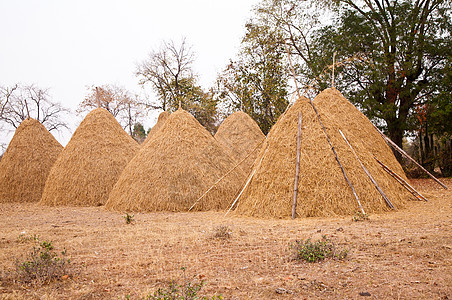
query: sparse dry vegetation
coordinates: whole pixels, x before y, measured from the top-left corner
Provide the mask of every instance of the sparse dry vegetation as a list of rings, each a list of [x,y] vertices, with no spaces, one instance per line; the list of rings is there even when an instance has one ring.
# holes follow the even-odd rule
[[[0,232],[0,299],[127,299],[143,299],[160,289],[167,289],[172,281],[184,287],[179,267],[186,266],[187,278],[197,277],[191,284],[205,282],[196,295],[210,297],[221,294],[225,299],[360,299],[360,293],[379,299],[446,299],[452,295],[452,192],[444,190],[430,180],[414,180],[412,184],[429,198],[429,202],[410,201],[404,210],[372,215],[371,221],[353,222],[351,217],[276,219],[258,219],[234,215],[225,219],[223,212],[167,213],[134,213],[135,226],[124,226],[123,214],[109,211],[102,207],[44,207],[34,203],[0,203],[2,222]],[[65,280],[58,280],[47,284],[24,287],[19,283],[9,279],[15,270],[15,258],[27,256],[34,241],[34,235],[43,241],[51,240],[59,252],[66,248],[71,257],[71,266],[83,267],[83,271],[76,273]],[[315,263],[301,263],[293,260],[287,245],[297,239],[317,241],[324,235],[333,241],[338,249],[351,249],[345,260],[328,259]],[[208,238],[223,224],[233,229],[233,238],[225,240]],[[446,179],[445,183],[452,187],[452,179]]]
[[[307,262],[318,262],[328,258],[332,258],[340,260],[344,259],[347,257],[349,250],[347,249],[338,249],[335,243],[324,235],[323,234],[322,238],[315,241],[311,241],[311,239],[303,240],[296,240],[292,243],[291,243],[289,248],[294,252],[294,258],[297,260],[303,260]]]
[[[24,259],[16,259],[15,265],[16,269],[15,273],[17,282],[21,283],[42,284],[47,284],[53,281],[60,279],[64,276],[68,276],[67,271],[70,260],[66,258],[66,248],[59,255],[51,241],[40,241],[37,239],[31,239],[35,242],[31,251]]]
[[[231,238],[232,236],[232,230],[229,226],[225,225],[219,225],[215,227],[213,231],[212,238],[217,239],[221,239],[225,240]]]

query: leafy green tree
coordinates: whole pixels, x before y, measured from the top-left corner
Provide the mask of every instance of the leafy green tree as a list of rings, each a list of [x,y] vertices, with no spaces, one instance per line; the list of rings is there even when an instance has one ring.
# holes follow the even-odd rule
[[[318,66],[332,59],[333,52],[337,53],[337,60],[344,62],[338,68],[336,85],[349,99],[363,109],[369,118],[382,121],[390,138],[400,146],[405,132],[411,129],[409,119],[417,107],[434,100],[440,93],[438,88],[445,73],[445,68],[451,55],[450,16],[450,1],[437,0],[417,1],[377,0],[369,1],[337,0],[339,8],[335,25],[327,26],[317,31],[317,35],[312,45]]]
[[[450,93],[441,93],[440,82],[447,72],[446,67],[451,56],[451,20],[450,0],[373,0],[365,1],[353,0],[307,1],[285,0],[263,0],[256,10],[257,24],[268,24],[269,33],[282,36],[278,40],[290,46],[290,53],[301,88],[312,86],[315,93],[332,85],[331,68],[334,53],[336,53],[336,86],[371,119],[383,127],[391,139],[401,146],[405,131],[417,129],[411,121],[418,107],[428,103],[439,103],[439,97],[446,97],[445,103],[450,102]],[[436,106],[434,115],[443,113],[442,106]],[[329,16],[332,21],[328,22],[320,15]]]
[[[181,101],[181,107],[191,113],[209,132],[213,134],[216,130],[217,126],[217,106],[218,102],[216,98],[214,98],[214,94],[212,91],[204,92],[202,88],[196,84],[194,78],[183,80],[180,83],[182,93],[184,97]],[[170,109],[173,111],[179,107],[174,106]]]
[[[242,48],[238,60],[232,61],[218,79],[220,100],[229,111],[242,110],[247,113],[257,122],[264,134],[267,134],[271,127],[286,108],[288,103],[287,97],[288,93],[287,74],[283,53],[283,48],[281,42],[281,36],[271,31],[268,25],[249,22],[246,26],[246,33],[242,43]]]
[[[313,47],[313,40],[315,36],[315,32],[324,25],[321,21],[325,22],[333,13],[327,9],[331,6],[331,1],[324,1],[312,0],[308,1],[290,0],[263,0],[255,9],[256,24],[266,27],[266,31],[260,33],[269,35],[278,36],[277,43],[280,46],[273,49],[280,54],[288,51],[293,63],[300,88],[305,91],[311,88],[314,79],[324,70],[325,64],[318,64],[315,49]],[[317,88],[317,86],[312,87]]]
[[[141,144],[145,140],[147,135],[146,131],[141,123],[137,122],[139,123],[135,123],[133,128],[132,137],[133,138],[139,143]]]
[[[449,61],[445,69],[444,75],[440,81],[436,94],[429,96],[423,105],[417,107],[415,117],[412,118],[414,125],[417,129],[416,135],[417,135],[419,159],[423,166],[432,171],[435,167],[439,167],[443,176],[452,176],[452,103],[451,99],[452,91],[452,61]]]

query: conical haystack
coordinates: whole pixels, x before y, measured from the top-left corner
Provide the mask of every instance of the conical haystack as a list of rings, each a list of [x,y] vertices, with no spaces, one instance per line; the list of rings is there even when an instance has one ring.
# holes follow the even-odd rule
[[[105,203],[112,188],[122,171],[138,150],[139,146],[122,128],[111,113],[101,108],[97,108],[88,114],[77,129],[69,142],[51,169],[40,203],[46,205],[69,205],[86,206],[101,205]]]
[[[241,165],[242,169],[247,172],[251,169],[254,162],[259,153],[259,149],[256,149],[262,142],[265,138],[265,136],[260,129],[256,122],[247,114],[241,111],[239,111],[232,114],[223,121],[215,135],[215,139],[220,142],[231,156],[238,162],[239,162],[245,159]]]
[[[63,149],[63,148],[39,121],[29,118],[22,122],[16,131],[0,163],[0,202],[37,202],[41,197],[45,182],[52,166]]]
[[[166,111],[162,111],[164,112],[160,113],[156,124],[152,128],[149,132],[146,138],[142,144],[142,146],[143,146],[149,142],[149,141],[162,126],[166,121],[170,115],[170,113]]]
[[[390,148],[376,129],[366,116],[362,113],[335,88],[329,88],[320,93],[314,100],[314,104],[321,117],[326,114],[330,119],[339,120],[342,132],[347,136],[351,134],[355,136],[355,139],[363,144],[369,152],[383,162],[392,170],[407,180],[405,173]]]
[[[221,177],[234,167],[235,162],[224,152],[219,144],[205,128],[201,126],[197,120],[186,111],[179,109],[171,115],[151,140],[147,143],[127,166],[111,193],[106,208],[120,211],[187,211],[194,202]],[[243,171],[239,168],[228,175],[195,206],[193,210],[214,210],[226,208],[233,199],[240,189],[244,176]]]
[[[281,117],[271,130],[264,145],[259,157],[255,175],[238,203],[237,212],[243,214],[262,217],[287,217],[291,216],[296,164],[298,113],[302,112],[301,153],[300,170],[296,213],[298,217],[349,215],[359,211],[357,202],[342,173],[316,115],[308,99],[301,98]],[[335,120],[324,114],[322,118],[336,151],[348,177],[354,186],[366,214],[390,210],[387,205],[365,173],[338,131],[343,125],[342,120]],[[363,144],[351,133],[347,132],[348,138],[364,164],[397,209],[403,207],[409,196],[399,185],[376,164],[371,154]]]

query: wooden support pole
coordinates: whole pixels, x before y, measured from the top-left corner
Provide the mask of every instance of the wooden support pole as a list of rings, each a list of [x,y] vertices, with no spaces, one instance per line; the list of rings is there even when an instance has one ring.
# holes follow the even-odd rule
[[[447,191],[448,187],[440,181],[423,167],[415,160],[411,157],[402,149],[388,137],[383,133],[374,125],[374,126],[386,142],[388,143],[401,154],[414,163],[425,172],[440,185],[445,189],[446,189]]]
[[[317,110],[316,109],[311,99],[310,98],[310,103],[314,110],[325,135],[330,146],[335,156],[337,162],[340,167],[344,177],[348,184],[352,190],[354,196],[362,213],[365,214],[365,212],[361,204],[358,196],[354,188],[354,187],[347,176],[345,171],[340,161],[336,151],[333,145],[332,144],[328,134],[322,122]]]
[[[296,214],[297,198],[298,191],[299,171],[300,166],[301,146],[301,140],[302,120],[302,114],[303,113],[299,112],[298,124],[297,139],[297,148],[296,163],[295,176],[294,187],[293,196],[292,215],[292,219],[295,219]]]
[[[336,87],[335,86],[335,60],[336,52],[334,52],[333,55],[333,59],[332,74],[332,88]]]
[[[349,147],[352,151],[354,155],[369,178],[376,188],[383,198],[387,204],[391,209],[396,209],[380,187],[379,186],[370,173],[367,169],[363,164],[358,156],[356,152],[343,133],[339,128],[339,131],[345,141]]]
[[[96,95],[97,107],[100,108],[100,104],[99,93],[99,87],[94,88],[96,89]]]
[[[256,171],[260,166],[264,158],[268,148],[268,145],[259,161],[259,162],[254,168],[249,177],[245,185],[242,189],[241,191],[234,201],[231,206],[225,214],[224,217],[228,216],[227,215],[235,205],[251,181]]]
[[[390,169],[383,163],[375,157],[373,158],[381,165],[383,169],[395,179],[406,189],[411,193],[419,200],[428,201],[425,197],[418,192],[407,182],[399,175]]]
[[[188,211],[191,211],[198,202],[211,190],[221,181],[229,174],[233,171],[240,165],[253,153],[259,148],[265,139],[263,139],[250,153],[239,162],[230,170],[215,182],[202,196],[197,199],[189,209]]]

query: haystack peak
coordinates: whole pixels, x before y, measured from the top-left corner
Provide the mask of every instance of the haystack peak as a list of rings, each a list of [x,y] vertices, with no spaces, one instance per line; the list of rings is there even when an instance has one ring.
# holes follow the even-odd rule
[[[222,176],[234,167],[234,161],[223,151],[218,143],[206,129],[189,113],[179,108],[176,112],[172,113],[150,142],[145,145],[125,169],[111,193],[106,208],[123,211],[185,211],[209,188]],[[239,168],[236,173],[231,173],[196,206],[195,210],[225,209],[238,190],[245,175]]]
[[[298,201],[296,213],[299,217],[322,216],[347,215],[353,214],[357,209],[358,205],[350,187],[344,178],[343,174],[311,103],[308,99],[302,97],[294,103],[272,128],[269,134],[258,159],[262,161],[258,167],[252,180],[240,199],[237,211],[243,214],[264,217],[287,217],[291,215],[296,163],[297,147],[298,115],[302,113],[300,165],[300,171],[298,187]],[[352,152],[340,134],[339,129],[343,130],[364,164],[368,170],[397,208],[403,207],[409,196],[400,185],[384,172],[374,160],[372,154],[362,141],[347,128],[348,123],[344,121],[350,118],[347,108],[342,107],[335,110],[337,114],[333,114],[327,110],[321,110],[316,103],[317,98],[313,102],[319,112],[321,120],[344,168],[357,193],[366,212],[373,213],[390,210],[363,170]],[[327,103],[336,103],[340,94],[333,89],[329,89],[318,96],[332,95],[337,98],[329,98]],[[357,130],[362,131],[363,127],[355,124]]]
[[[122,128],[110,112],[102,108],[96,108],[85,117],[51,170],[42,198],[40,203],[48,205],[78,205],[82,206],[101,205],[106,202],[110,191],[123,169],[139,149],[138,145]]]
[[[26,118],[17,129],[0,163],[0,202],[37,202],[41,197],[45,182],[52,166],[63,148],[56,140],[38,120],[31,118]]]
[[[257,123],[246,113],[242,111],[237,111],[226,118],[222,123],[215,134],[215,138],[234,159],[239,162],[243,160],[242,168],[246,171],[250,170],[259,152],[257,148],[265,138],[265,136],[260,129]]]

